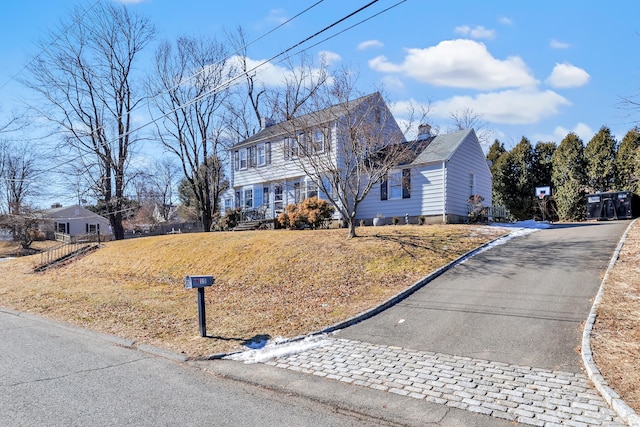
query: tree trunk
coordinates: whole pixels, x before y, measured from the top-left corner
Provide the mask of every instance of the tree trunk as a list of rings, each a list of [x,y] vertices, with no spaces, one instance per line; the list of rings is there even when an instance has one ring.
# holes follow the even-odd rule
[[[347,225],[349,232],[348,230],[347,240],[353,238],[358,237],[356,234],[356,227],[355,218],[350,216],[347,220]]]

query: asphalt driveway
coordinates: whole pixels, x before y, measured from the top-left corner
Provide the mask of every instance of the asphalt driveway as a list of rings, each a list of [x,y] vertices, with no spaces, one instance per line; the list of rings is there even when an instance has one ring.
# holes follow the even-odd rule
[[[445,273],[394,307],[367,320],[339,332],[338,337],[359,341],[425,351],[430,351],[568,372],[581,372],[581,363],[578,351],[583,326],[613,251],[629,221],[559,225],[518,238],[479,254]]]

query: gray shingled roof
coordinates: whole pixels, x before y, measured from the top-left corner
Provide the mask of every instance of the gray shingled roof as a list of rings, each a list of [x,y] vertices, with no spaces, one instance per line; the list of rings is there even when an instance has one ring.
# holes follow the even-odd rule
[[[473,130],[469,129],[436,136],[428,146],[413,160],[412,164],[424,164],[449,160],[458,147]]]
[[[260,131],[248,138],[234,145],[232,148],[243,146],[259,141],[271,139],[275,137],[289,133],[289,129],[298,129],[307,128],[323,124],[335,119],[344,115],[346,110],[343,106],[347,103],[342,103],[311,113],[293,119],[289,121],[279,123],[268,127]],[[381,97],[379,91],[356,99],[348,101],[349,105],[348,110],[351,111],[359,105],[367,101],[376,97]]]

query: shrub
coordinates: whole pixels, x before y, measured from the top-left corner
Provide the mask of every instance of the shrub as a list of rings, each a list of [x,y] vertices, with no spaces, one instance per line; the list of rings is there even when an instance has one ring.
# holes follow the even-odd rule
[[[241,207],[238,207],[234,209],[227,209],[225,213],[224,217],[222,217],[219,223],[222,229],[229,230],[235,228],[241,219],[242,209]]]
[[[306,221],[312,229],[317,229],[327,220],[331,218],[334,212],[334,207],[325,200],[319,199],[316,197],[311,197],[302,201],[299,206],[299,210],[306,219]]]
[[[426,217],[424,215],[420,215],[419,217],[418,215],[418,224],[420,225],[424,225],[426,222]]]
[[[326,220],[330,219],[334,212],[334,207],[330,205],[327,201],[312,197],[304,200],[298,204],[290,204],[285,207],[285,211],[278,216],[277,221],[280,226],[291,229],[303,228],[306,225],[313,229],[319,228]]]
[[[278,223],[284,228],[294,229],[301,228],[306,222],[306,217],[303,216],[302,212],[298,209],[298,205],[294,204],[290,204],[285,207],[285,211],[280,213],[277,219]]]
[[[395,215],[392,219],[392,224],[395,225],[399,224],[400,220],[400,218],[396,216]]]

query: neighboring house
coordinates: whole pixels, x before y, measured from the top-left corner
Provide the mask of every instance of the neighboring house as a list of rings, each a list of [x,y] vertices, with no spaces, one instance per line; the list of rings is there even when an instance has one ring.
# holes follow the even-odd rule
[[[73,237],[86,234],[98,234],[108,236],[112,234],[109,220],[79,205],[63,207],[54,205],[51,209],[46,210],[41,213],[44,221],[42,228],[47,234],[47,238],[50,238],[53,233],[61,233],[69,235]]]
[[[480,144],[474,130],[465,130],[431,137],[429,126],[421,126],[421,132],[418,138],[421,143],[415,157],[409,159],[389,174],[388,180],[373,187],[366,199],[358,206],[358,219],[368,219],[380,215],[387,218],[400,217],[403,223],[407,214],[414,223],[417,217],[424,216],[427,222],[457,223],[467,221],[468,201],[471,195],[479,195],[484,198],[483,206],[492,206],[492,176]]]
[[[379,214],[388,217],[408,215],[414,224],[419,216],[431,217],[430,222],[461,222],[466,220],[468,198],[474,194],[481,194],[485,199],[485,204],[490,204],[492,179],[486,160],[476,136],[472,130],[433,137],[429,134],[430,127],[424,124],[421,128],[422,133],[416,146],[420,148],[389,174],[388,179],[375,185],[358,207],[356,219],[369,222]],[[328,198],[304,172],[299,162],[308,160],[298,158],[297,143],[313,144],[315,152],[334,154],[330,159],[338,165],[345,160],[339,157],[344,151],[336,148],[340,143],[340,136],[344,131],[344,121],[339,115],[339,105],[286,122],[265,127],[254,135],[230,148],[230,188],[222,196],[221,208],[223,215],[226,210],[240,207],[250,216],[274,218],[290,203],[297,203],[308,197]],[[350,102],[349,111],[369,113],[375,108],[374,117],[392,115],[379,92]],[[404,141],[402,133],[395,120],[384,121],[383,135],[388,135],[389,145]],[[340,219],[337,210],[334,219]],[[331,187],[325,182],[325,188]]]

